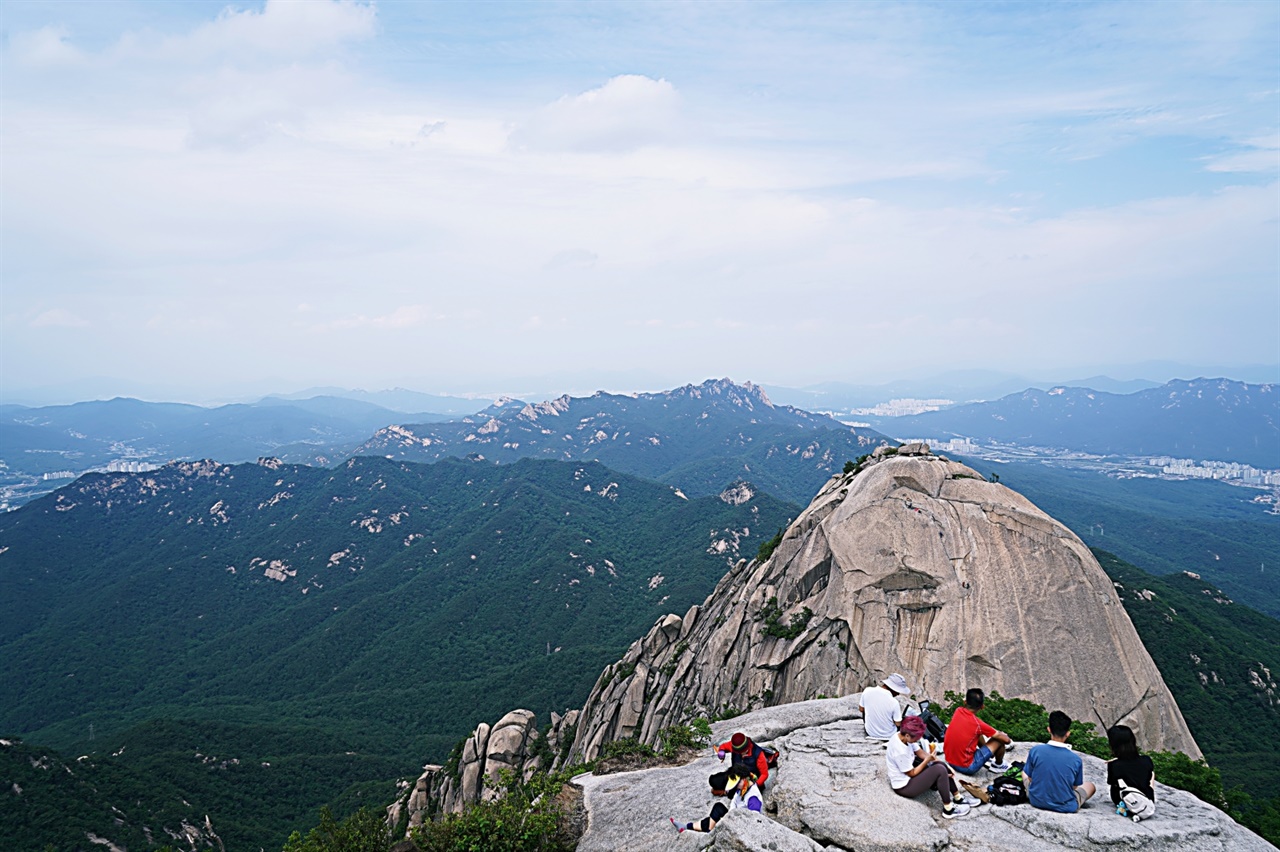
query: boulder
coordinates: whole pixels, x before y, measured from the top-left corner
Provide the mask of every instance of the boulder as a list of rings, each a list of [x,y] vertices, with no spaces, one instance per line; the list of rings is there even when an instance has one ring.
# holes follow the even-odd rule
[[[1201,754],[1173,698],[1127,616],[1111,582],[1081,540],[1022,496],[961,464],[941,460],[920,443],[897,455],[882,453],[857,472],[834,476],[788,529],[769,560],[737,564],[704,602],[681,617],[667,615],[600,677],[581,713],[573,756],[590,760],[606,741],[632,736],[656,745],[660,729],[689,719],[826,696],[853,695],[892,672],[901,672],[919,695],[941,700],[946,689],[960,692],[975,686],[1043,704],[1104,728],[1120,722],[1133,726],[1145,747]]]

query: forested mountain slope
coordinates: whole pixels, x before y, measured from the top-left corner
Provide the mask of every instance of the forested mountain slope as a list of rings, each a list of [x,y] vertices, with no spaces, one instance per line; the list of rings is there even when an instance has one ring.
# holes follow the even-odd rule
[[[424,756],[442,759],[459,736],[511,705],[558,711],[583,700],[597,671],[668,608],[702,598],[741,551],[751,554],[798,510],[741,484],[720,496],[687,499],[669,487],[617,473],[597,464],[526,460],[509,465],[451,458],[429,466],[358,457],[333,470],[280,464],[179,463],[147,474],[93,474],[0,519],[0,732],[80,754],[150,718],[190,719],[313,731],[381,767],[375,778],[411,772]]]

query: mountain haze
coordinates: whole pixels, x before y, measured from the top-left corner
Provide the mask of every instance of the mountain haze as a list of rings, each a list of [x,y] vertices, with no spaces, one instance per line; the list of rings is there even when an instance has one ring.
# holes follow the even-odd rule
[[[1046,391],[1031,389],[990,402],[974,403],[922,414],[883,420],[881,428],[899,437],[962,435],[976,440],[1063,448],[1105,455],[1162,455],[1244,463],[1265,469],[1280,469],[1280,389],[1275,385],[1202,378],[1189,381],[1172,381],[1159,387],[1128,394],[1116,394],[1075,387],[1056,387]]]

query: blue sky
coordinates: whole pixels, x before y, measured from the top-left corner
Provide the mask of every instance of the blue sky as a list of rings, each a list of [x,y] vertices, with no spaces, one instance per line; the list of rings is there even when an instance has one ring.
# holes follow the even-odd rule
[[[5,396],[52,384],[94,395],[139,392],[192,399],[321,385],[449,391],[653,389],[716,376],[794,386],[833,380],[864,382],[976,367],[1061,379],[1150,360],[1221,366],[1280,363],[1280,3],[385,3],[5,2],[1,16],[0,378]]]

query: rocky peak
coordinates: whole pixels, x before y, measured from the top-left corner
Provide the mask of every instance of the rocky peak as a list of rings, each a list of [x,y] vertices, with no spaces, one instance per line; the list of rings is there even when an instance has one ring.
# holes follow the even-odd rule
[[[750,501],[755,495],[755,489],[749,482],[739,480],[726,488],[717,496],[721,501],[731,505],[741,505]]]
[[[738,384],[727,378],[708,380],[699,385],[690,384],[668,391],[664,395],[671,398],[681,398],[704,399],[720,397],[737,406],[752,409],[756,406],[774,408],[763,388],[749,381],[742,384]]]
[[[1043,704],[1105,727],[1121,722],[1134,726],[1146,747],[1201,755],[1174,700],[1128,618],[1107,575],[1078,537],[1019,494],[958,463],[932,455],[923,443],[878,449],[859,471],[834,476],[792,524],[767,562],[738,562],[704,603],[663,619],[599,678],[580,719],[573,754],[590,759],[606,741],[634,736],[653,745],[661,729],[692,717],[854,693],[892,672],[903,672],[917,695],[940,700],[944,692],[975,686]]]

